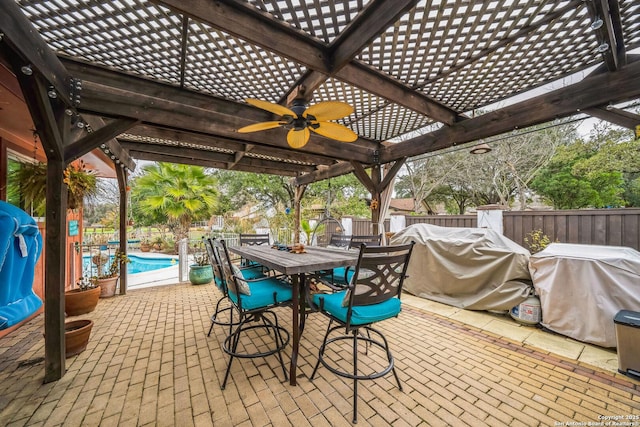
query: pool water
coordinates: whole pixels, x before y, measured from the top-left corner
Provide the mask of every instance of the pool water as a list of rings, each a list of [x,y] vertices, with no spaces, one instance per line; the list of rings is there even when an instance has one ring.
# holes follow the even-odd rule
[[[160,258],[148,257],[142,257],[134,255],[127,255],[131,262],[127,264],[127,274],[133,274],[147,272],[177,265],[178,261],[178,257],[164,257]],[[97,274],[96,266],[91,263],[89,255],[83,255],[83,275],[90,277]],[[108,270],[109,266],[113,259],[113,255],[111,255],[108,264],[104,267],[104,271]]]

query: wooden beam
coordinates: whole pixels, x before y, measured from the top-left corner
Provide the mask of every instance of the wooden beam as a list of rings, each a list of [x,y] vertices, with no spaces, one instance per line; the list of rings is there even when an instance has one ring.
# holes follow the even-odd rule
[[[53,86],[57,93],[57,97],[67,105],[73,105],[70,92],[71,77],[65,68],[29,20],[22,12],[18,3],[14,1],[3,1],[2,6],[2,13],[0,13],[0,31],[3,35],[2,43],[9,45],[10,49],[14,51],[14,67],[16,74],[24,75],[20,70],[22,66],[30,65],[35,74],[40,73],[47,82]]]
[[[308,184],[319,181],[347,174],[353,172],[353,167],[350,162],[339,162],[334,165],[324,169],[317,170],[308,174],[303,175],[295,179],[294,185],[301,185]]]
[[[216,111],[202,108],[181,102],[165,94],[162,98],[155,97],[136,92],[106,86],[91,82],[85,82],[83,86],[83,100],[80,112],[111,117],[131,117],[153,126],[170,127],[182,130],[238,139],[243,137],[247,143],[290,149],[286,141],[287,130],[282,128],[247,134],[239,134],[236,129],[250,123],[242,117],[220,116]],[[354,159],[364,161],[370,157],[370,151],[379,145],[369,141],[365,144],[355,142],[349,144],[314,135],[300,152],[325,155],[340,159]]]
[[[120,163],[125,165],[130,171],[134,171],[136,167],[136,163],[135,162],[127,151],[123,149],[117,139],[112,138],[105,142],[111,153],[113,153],[120,161]],[[98,129],[106,125],[104,120],[101,117],[89,115],[84,115],[83,118],[93,129]],[[140,122],[138,121],[134,125]]]
[[[385,191],[397,174],[402,166],[403,166],[407,158],[403,158],[394,162],[393,166],[390,167],[384,177],[380,185],[380,192]]]
[[[616,40],[613,28],[612,19],[607,2],[607,0],[594,0],[594,1],[583,2],[593,23],[597,18],[601,20],[603,24],[600,28],[593,30],[599,47],[606,43],[608,47],[605,51],[601,52],[603,59],[608,71],[614,71],[619,68],[617,50],[618,52],[618,41]]]
[[[466,117],[421,93],[414,88],[409,87],[394,79],[384,75],[363,64],[354,61],[344,67],[335,74],[337,78],[388,100],[389,101],[413,110],[419,113],[427,116],[437,121],[450,125],[456,122],[464,120]]]
[[[197,158],[192,158],[173,155],[152,153],[148,151],[138,152],[134,150],[129,150],[135,157],[143,160],[184,164],[226,170],[228,165],[228,161],[219,161],[204,159],[200,156]],[[289,176],[294,177],[299,175],[298,171],[286,170],[280,167],[274,168],[262,166],[252,161],[245,163],[240,163],[235,165],[233,170],[244,172],[261,173],[274,175]]]
[[[367,173],[364,167],[360,164],[356,162],[352,161],[351,165],[353,168],[353,173],[369,192],[373,194],[376,192],[376,185],[372,179]]]
[[[626,44],[625,44],[621,17],[618,0],[608,0],[609,11],[610,13],[612,34],[617,42],[617,62],[619,66],[623,66],[627,64],[627,59]]]
[[[640,61],[631,63],[617,71],[591,76],[577,83],[485,114],[427,134],[416,137],[406,141],[384,147],[381,152],[380,161],[386,163],[405,157],[409,157],[439,150],[460,144],[512,131],[515,127],[522,128],[573,115],[586,109],[628,100],[640,96]]]
[[[214,27],[281,56],[292,59],[312,69],[327,72],[327,55],[324,46],[310,37],[306,33],[291,26],[284,25],[267,14],[250,5],[239,2],[227,4],[221,1],[213,2],[206,0],[194,0],[187,2],[180,0],[152,0],[152,2],[166,6],[179,13],[187,15],[199,21],[204,22]]]
[[[127,130],[139,122],[139,120],[124,118],[115,120],[108,124],[93,131],[82,138],[73,142],[65,147],[65,158],[69,163],[101,145],[106,143]],[[135,167],[135,163],[129,158],[129,162]],[[119,160],[121,158],[114,152],[114,153]],[[94,119],[96,123],[98,121]]]
[[[274,157],[286,160],[295,160],[315,164],[323,164],[330,165],[335,163],[335,159],[331,157],[306,153],[284,148],[268,147],[255,145],[234,139],[197,133],[144,125],[138,125],[128,131],[126,135],[133,135],[151,138],[155,138],[178,142],[187,143],[230,150],[235,152],[239,151],[246,152],[249,145],[253,147],[251,151],[257,154]],[[126,136],[119,139],[135,142],[136,141]]]
[[[640,125],[640,115],[625,111],[625,110],[614,108],[606,108],[599,107],[595,108],[590,108],[582,111],[592,116],[609,122],[635,131],[636,126]]]
[[[366,6],[337,38],[332,44],[330,52],[330,73],[340,69],[348,63],[377,37],[383,32],[393,25],[403,15],[417,3],[417,0],[395,0],[393,1],[375,1],[369,2]]]
[[[61,132],[59,124],[65,122],[59,119],[64,115],[64,105],[57,99],[52,99],[47,96],[48,84],[41,75],[35,74],[28,76],[19,71],[20,64],[17,55],[0,43],[0,48],[3,54],[10,62],[21,89],[22,94],[33,121],[36,130],[41,140],[47,158],[54,158],[60,160],[64,159],[64,153]]]
[[[61,59],[65,66],[76,76],[84,80],[83,99],[80,110],[84,113],[116,118],[124,116],[140,118],[148,116],[147,111],[151,105],[155,114],[166,102],[171,102],[169,109],[175,109],[172,113],[178,115],[183,104],[185,108],[196,108],[200,117],[198,122],[207,124],[207,134],[241,140],[247,143],[276,146],[291,150],[286,143],[286,130],[282,129],[246,134],[240,134],[236,132],[238,128],[255,122],[273,120],[272,114],[244,103],[234,102],[157,82],[66,59]],[[346,149],[344,144],[313,134],[307,146],[295,152],[316,154],[347,159],[354,158],[364,160],[370,150],[377,150],[378,143],[366,139],[360,138]],[[150,119],[149,123],[167,128],[180,128],[172,118],[165,123],[158,124],[159,119],[168,118],[158,114],[155,121]],[[118,94],[116,99],[111,98],[106,100],[107,93],[101,94],[98,88]],[[200,130],[181,127],[182,130],[197,132]],[[130,111],[133,116],[127,115],[124,111]],[[118,106],[113,105],[117,100]]]
[[[195,149],[182,146],[174,146],[135,142],[122,142],[123,147],[132,152],[138,153],[144,151],[159,155],[167,155],[173,157],[181,157],[189,159],[199,158],[200,160],[211,161],[217,164],[223,163],[227,166],[221,169],[230,169],[229,165],[249,167],[254,166],[260,168],[277,169],[297,173],[314,171],[315,167],[312,165],[305,165],[293,163],[267,160],[246,156],[236,162],[234,154],[225,153]]]

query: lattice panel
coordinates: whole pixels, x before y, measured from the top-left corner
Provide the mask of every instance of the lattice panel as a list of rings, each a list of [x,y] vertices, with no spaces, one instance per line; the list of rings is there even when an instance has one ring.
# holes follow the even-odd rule
[[[600,59],[596,53],[597,41],[589,26],[586,7],[574,7],[567,2],[549,2],[538,0],[475,2],[453,2],[442,0],[425,0],[420,3],[360,54],[360,59],[416,88],[424,88],[428,95],[459,111],[464,111],[484,105],[586,67]],[[546,14],[567,7],[563,15],[544,23]],[[524,30],[530,27],[535,31]]]
[[[632,49],[640,47],[640,3],[636,0],[620,0],[620,12],[623,24],[623,35],[628,51]]]
[[[20,0],[20,4],[24,13],[31,21],[48,44],[59,53],[146,77],[177,84],[180,77],[180,63],[181,17],[171,13],[168,9],[144,2],[131,0],[114,2],[67,2],[56,1],[36,0]]]
[[[268,1],[252,0],[246,0],[257,8],[272,15],[276,19],[280,20],[328,44],[346,27],[369,2],[369,0],[316,0],[310,1],[272,0]]]
[[[185,69],[185,86],[197,90],[234,100],[241,101],[248,97],[272,101],[276,101],[293,86],[304,71],[303,67],[274,54],[260,49],[212,28],[206,24],[190,21],[189,31],[187,61]]]
[[[315,93],[313,101],[318,102],[322,100],[337,100],[345,102],[354,107],[354,113],[348,117],[337,121],[349,127],[361,137],[383,141],[405,133],[425,126],[430,123],[429,119],[410,110],[388,102],[384,99],[355,87],[335,79],[329,79]]]

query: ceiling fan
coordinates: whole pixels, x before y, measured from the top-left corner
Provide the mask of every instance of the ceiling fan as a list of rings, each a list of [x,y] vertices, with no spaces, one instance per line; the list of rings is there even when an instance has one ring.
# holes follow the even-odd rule
[[[281,116],[279,120],[256,123],[237,129],[241,133],[246,133],[265,130],[280,127],[290,129],[287,135],[287,142],[293,148],[301,148],[308,142],[310,135],[310,130],[325,137],[344,142],[353,142],[359,137],[350,129],[337,123],[330,122],[329,120],[335,120],[346,116],[352,113],[353,109],[349,104],[338,101],[322,101],[307,108],[307,101],[303,98],[294,98],[290,109],[278,104],[256,99],[248,98],[246,102],[257,107]]]

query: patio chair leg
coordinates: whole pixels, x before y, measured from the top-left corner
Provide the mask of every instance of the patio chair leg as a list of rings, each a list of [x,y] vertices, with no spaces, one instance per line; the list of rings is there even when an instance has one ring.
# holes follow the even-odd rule
[[[358,351],[358,337],[359,331],[354,329],[353,334],[353,365],[354,385],[353,390],[354,388],[353,403],[353,423],[357,425],[357,413],[358,415],[357,406],[358,384],[358,380],[357,378],[358,374],[358,370],[357,365],[358,359],[357,355]]]
[[[241,321],[239,325],[237,330],[232,333],[232,337],[231,342],[232,353],[236,353],[241,331],[244,321]],[[230,373],[232,363],[234,359],[234,355],[230,354],[230,359],[228,363],[227,368],[224,380],[221,389],[224,390]],[[231,330],[231,325],[230,328]]]
[[[276,342],[276,346],[280,348],[284,347],[284,340],[281,334],[281,331],[278,324],[278,319],[276,314],[272,313],[274,317],[275,322],[274,337]],[[277,352],[280,363],[284,374],[285,382],[288,380],[288,374],[285,366],[284,361],[281,350]],[[274,323],[269,322],[273,325]]]
[[[318,359],[315,366],[313,371],[310,377],[310,380],[313,380],[321,362],[321,358],[322,358],[324,353],[327,339],[329,334],[331,330],[331,327],[332,321],[329,321],[329,324],[327,328],[327,331],[323,339],[322,344],[319,350]]]

